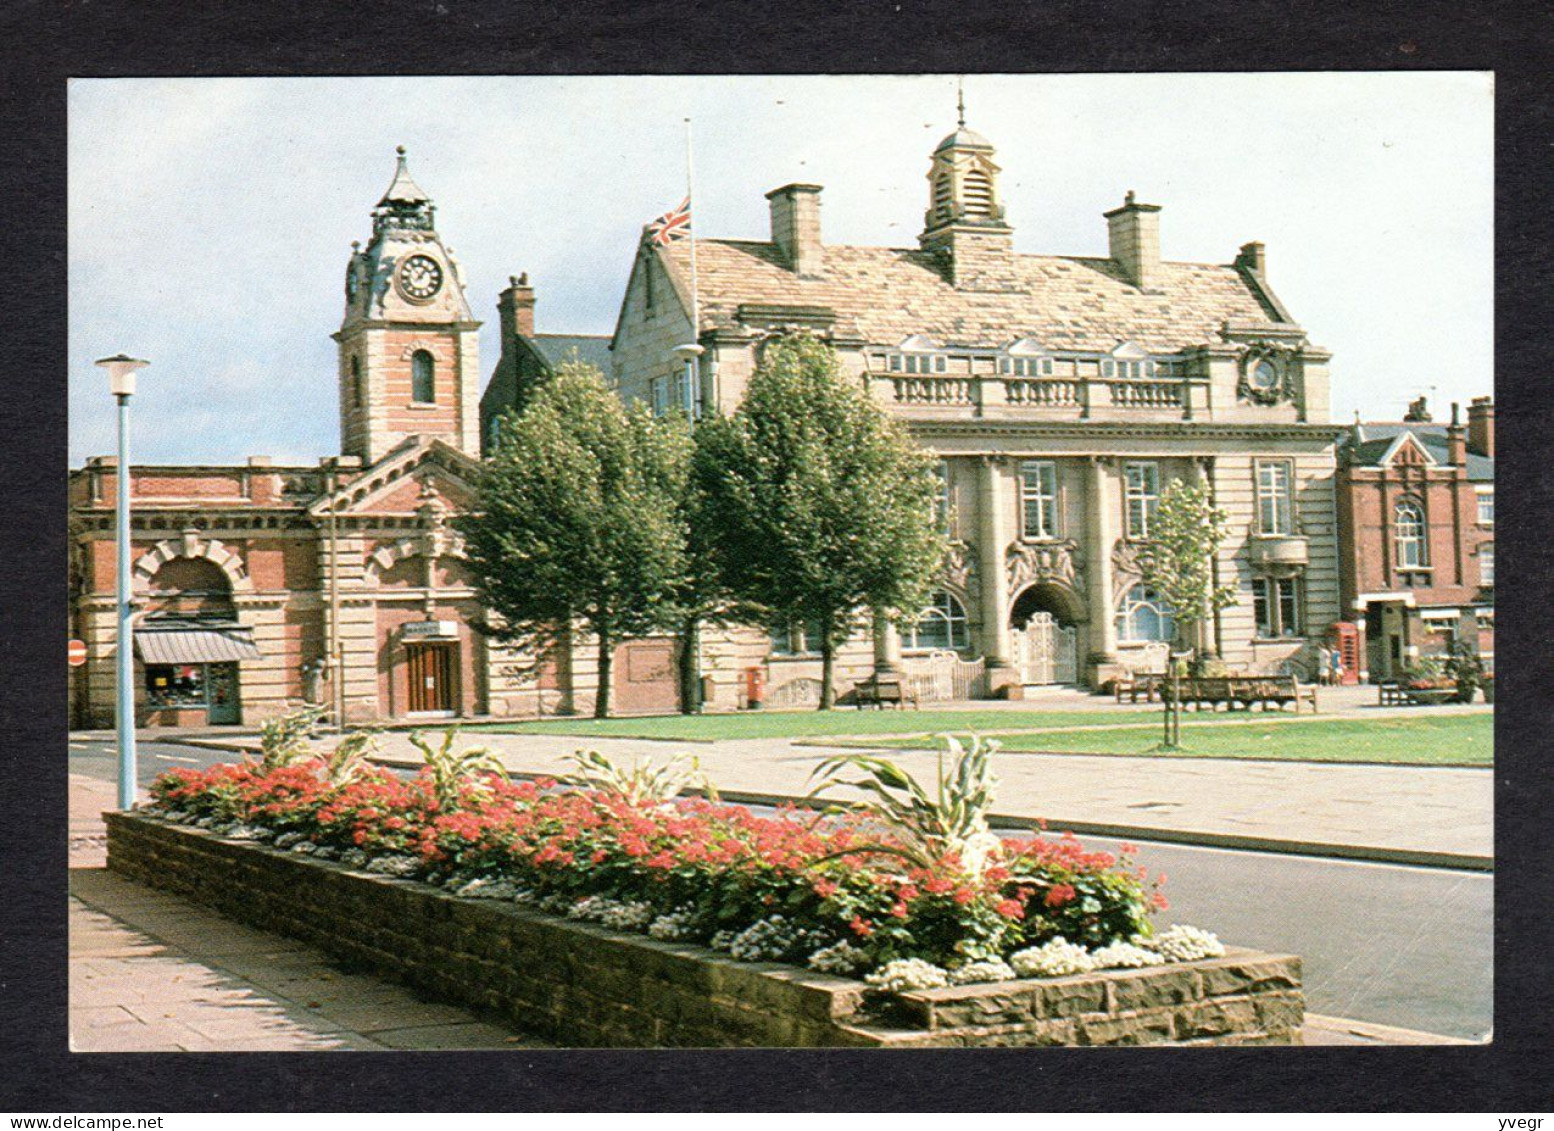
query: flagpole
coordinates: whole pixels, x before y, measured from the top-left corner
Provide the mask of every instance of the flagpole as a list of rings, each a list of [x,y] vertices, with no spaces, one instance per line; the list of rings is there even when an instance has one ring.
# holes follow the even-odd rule
[[[686,155],[687,197],[691,217],[690,232],[690,265],[692,296],[692,342],[698,345],[700,336],[699,315],[699,295],[696,244],[696,209],[694,199],[693,155],[692,150],[692,122],[690,117],[684,118],[686,130]]]

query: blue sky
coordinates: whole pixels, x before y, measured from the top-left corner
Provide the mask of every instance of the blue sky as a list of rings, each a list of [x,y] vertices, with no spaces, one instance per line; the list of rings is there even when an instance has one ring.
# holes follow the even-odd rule
[[[460,259],[482,332],[482,372],[496,362],[495,297],[509,275],[527,271],[537,291],[542,332],[609,333],[641,225],[684,195],[684,117],[695,120],[697,228],[704,237],[768,238],[766,190],[798,179],[822,184],[826,242],[912,246],[922,223],[928,153],[954,123],[955,77],[691,77],[73,80],[69,89],[70,461],[114,450],[112,402],[94,358],[123,351],[151,360],[135,402],[135,462],[220,463],[260,454],[307,463],[338,448],[334,348],[350,241],[370,237],[370,210],[392,177],[395,145],[407,145],[414,177],[437,201],[440,233]],[[1248,239],[1267,244],[1271,284],[1316,342],[1333,350],[1334,418],[1396,419],[1410,398],[1428,392],[1437,408],[1492,391],[1493,84],[1488,74],[1432,74],[967,76],[968,123],[995,144],[1017,250],[1035,253],[1105,255],[1105,212],[1129,190],[1162,207],[1162,248],[1167,260],[1229,262]]]

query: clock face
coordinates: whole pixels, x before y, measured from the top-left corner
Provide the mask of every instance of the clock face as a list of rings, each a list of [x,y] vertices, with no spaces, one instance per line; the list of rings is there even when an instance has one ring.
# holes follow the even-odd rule
[[[441,288],[443,277],[442,269],[435,260],[427,256],[417,254],[405,260],[398,273],[399,285],[406,297],[414,301],[425,301],[433,297]]]
[[[1256,363],[1250,376],[1252,385],[1261,390],[1272,390],[1277,386],[1279,378],[1277,369],[1271,362],[1264,360]]]

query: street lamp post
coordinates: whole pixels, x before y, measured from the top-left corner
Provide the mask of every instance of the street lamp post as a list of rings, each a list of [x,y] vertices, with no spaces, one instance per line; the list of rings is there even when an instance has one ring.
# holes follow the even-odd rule
[[[131,564],[130,554],[129,401],[135,390],[135,373],[149,363],[121,354],[95,362],[108,371],[110,388],[117,401],[118,437],[117,487],[116,491],[117,639],[116,717],[119,761],[118,804],[121,811],[134,808],[137,788],[136,745],[133,684]]]
[[[700,714],[704,707],[701,684],[702,652],[700,625],[697,617],[693,615],[686,619],[683,642],[684,656],[682,663],[682,709],[688,714]],[[706,349],[695,341],[675,346],[675,352],[685,364],[685,393],[682,406],[688,417],[693,420],[700,417],[703,407],[700,384],[700,359]]]

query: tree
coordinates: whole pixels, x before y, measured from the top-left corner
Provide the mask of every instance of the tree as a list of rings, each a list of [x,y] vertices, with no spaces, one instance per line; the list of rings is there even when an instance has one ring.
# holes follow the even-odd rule
[[[862,610],[879,609],[898,616],[918,613],[947,548],[932,516],[935,493],[932,460],[860,387],[842,379],[833,350],[808,335],[791,335],[770,342],[750,383],[744,403],[732,417],[707,419],[698,430],[693,468],[696,529],[715,538],[709,547],[719,581],[733,598],[755,608],[773,630],[809,623],[819,627],[822,662],[821,710],[834,706],[833,669],[836,649],[848,636]]]
[[[1202,670],[1206,654],[1211,651],[1204,627],[1215,612],[1236,603],[1234,588],[1215,585],[1214,560],[1228,533],[1228,514],[1213,503],[1207,484],[1177,480],[1162,492],[1151,527],[1151,546],[1143,564],[1143,581],[1172,608],[1178,646],[1194,648],[1197,653],[1196,668]],[[1174,681],[1170,692],[1162,696],[1165,707],[1164,746],[1170,750],[1180,746],[1181,694],[1176,679],[1178,664],[1173,658],[1170,669]]]
[[[458,522],[466,538],[466,553],[483,602],[499,616],[498,638],[523,646],[538,662],[570,646],[572,628],[579,625],[597,640],[599,686],[594,716],[609,716],[613,650],[620,642],[673,626],[680,616],[677,598],[685,583],[687,560],[684,500],[691,452],[690,430],[682,419],[656,420],[642,410],[628,411],[591,366],[568,362],[538,389],[521,415],[503,417],[497,451],[481,479],[475,508]]]
[[[1206,484],[1180,480],[1170,483],[1160,496],[1157,512],[1151,522],[1151,545],[1144,563],[1142,580],[1172,608],[1178,644],[1205,653],[1210,649],[1201,629],[1216,611],[1237,603],[1234,588],[1215,584],[1214,561],[1228,533],[1228,514],[1214,504]]]

